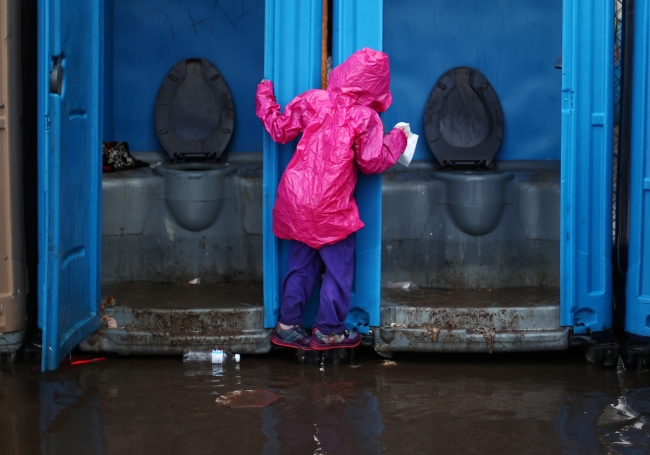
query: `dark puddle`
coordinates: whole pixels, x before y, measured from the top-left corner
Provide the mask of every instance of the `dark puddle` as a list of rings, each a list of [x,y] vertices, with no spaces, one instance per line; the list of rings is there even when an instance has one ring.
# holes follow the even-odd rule
[[[317,365],[298,365],[288,352],[264,356],[244,356],[240,365],[227,364],[220,368],[202,364],[183,364],[180,358],[111,357],[105,361],[63,368],[53,373],[41,374],[27,364],[0,366],[0,454],[124,454],[233,453],[252,454],[306,453],[353,454],[377,453],[538,454],[650,454],[650,373],[601,369],[585,363],[579,355],[572,352],[506,355],[396,355],[390,365],[370,351],[360,352],[353,365],[325,366],[323,373]],[[281,397],[265,407],[230,408],[216,400],[240,390],[264,391],[250,395],[259,400]]]

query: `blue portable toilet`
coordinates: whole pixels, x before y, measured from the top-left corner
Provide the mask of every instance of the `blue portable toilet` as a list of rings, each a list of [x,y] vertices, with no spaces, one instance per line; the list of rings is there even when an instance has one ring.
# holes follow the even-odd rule
[[[304,3],[294,11],[286,7],[267,17],[267,41],[265,59],[265,78],[274,81],[277,99],[281,106],[285,106],[293,97],[309,89],[319,87],[321,82],[321,53],[322,1],[316,0]],[[355,328],[361,333],[368,334],[370,327],[379,326],[381,246],[381,175],[367,176],[360,174],[355,195],[359,207],[360,215],[366,226],[356,233],[355,276],[353,284],[351,308],[346,323],[347,328]],[[287,270],[289,242],[277,239],[272,232],[272,211],[280,178],[294,151],[297,141],[282,146],[275,143],[264,133],[264,209],[265,327],[275,328],[279,312],[281,283]],[[371,2],[335,3],[334,9],[333,64],[338,65],[354,52],[363,47],[381,49],[381,9]],[[285,27],[294,23],[293,14],[301,14],[305,19],[296,21],[312,31],[305,35],[313,37],[300,42],[305,47],[295,54],[296,43],[292,42],[293,26]],[[306,322],[310,325],[317,310],[319,289],[317,285],[307,310]],[[295,55],[301,55],[301,63],[296,66]]]
[[[147,281],[152,270],[171,280],[188,281],[190,271],[212,274],[204,249],[225,258],[211,277],[264,277],[263,303],[239,310],[238,324],[252,330],[235,340],[215,333],[192,345],[203,347],[223,342],[255,353],[270,349],[268,330],[277,320],[280,283],[286,269],[287,245],[271,234],[271,215],[277,184],[295,145],[279,146],[263,135],[252,108],[255,85],[263,77],[274,80],[278,101],[283,107],[293,96],[320,85],[321,1],[271,0],[222,19],[239,32],[221,36],[219,28],[208,29],[199,16],[181,16],[147,0],[127,2],[91,2],[79,0],[39,0],[39,325],[43,330],[43,369],[52,369],[80,341],[84,349],[128,353],[175,353],[191,336],[171,329],[172,346],[162,326],[127,332],[123,325],[160,322],[177,309],[161,308],[145,323],[143,313],[122,308],[113,312],[118,329],[98,329],[103,277],[123,282]],[[548,129],[554,149],[545,151],[545,140],[522,142],[527,150],[516,150],[527,133],[514,129],[527,114],[505,104],[506,130],[502,161],[549,160],[562,169],[557,180],[562,200],[550,205],[531,185],[518,187],[543,208],[553,207],[557,224],[555,256],[560,270],[543,311],[531,311],[520,305],[513,314],[544,324],[522,336],[513,325],[452,327],[433,324],[434,307],[387,304],[381,288],[387,280],[406,281],[410,273],[430,274],[424,285],[439,285],[441,266],[420,245],[444,245],[441,240],[426,240],[443,229],[427,230],[434,214],[443,212],[449,204],[436,199],[443,184],[429,175],[434,171],[423,133],[412,170],[417,173],[416,186],[399,183],[406,173],[360,178],[356,194],[365,228],[357,234],[356,271],[352,308],[347,323],[365,333],[373,329],[372,344],[383,354],[404,350],[509,350],[563,349],[569,345],[569,332],[595,343],[611,329],[611,158],[613,47],[613,4],[583,0],[500,2],[496,16],[482,24],[510,20],[538,17],[551,25],[538,27],[537,32],[549,31],[557,48],[547,49],[543,33],[530,37],[540,54],[543,75],[551,82],[538,85],[538,94],[555,125]],[[152,116],[156,93],[165,74],[179,59],[204,56],[187,54],[188,49],[219,60],[213,41],[228,42],[225,59],[214,62],[231,88],[237,117],[228,155],[240,170],[228,183],[238,197],[225,197],[228,205],[241,200],[236,219],[223,221],[222,249],[174,221],[165,206],[172,197],[165,193],[162,177],[151,169],[101,181],[99,155],[104,140],[129,140],[133,149],[162,156]],[[333,61],[335,66],[363,45],[384,50],[391,56],[394,104],[383,118],[387,126],[398,120],[410,121],[416,133],[431,86],[447,68],[435,67],[436,58],[452,66],[473,63],[496,85],[517,81],[490,62],[500,42],[487,39],[496,32],[486,25],[483,47],[474,48],[468,62],[455,61],[452,54],[469,55],[432,37],[431,19],[442,25],[449,19],[486,6],[480,1],[458,4],[412,0],[395,5],[377,0],[333,1]],[[551,230],[529,210],[521,231],[536,242],[548,242]],[[388,252],[409,252],[404,257],[415,258],[407,274],[401,274]],[[163,268],[167,256],[195,264],[176,274]],[[424,195],[407,199],[408,212],[392,212],[405,189]],[[409,48],[398,39],[400,30],[428,38]],[[263,161],[249,166],[239,152],[263,149]],[[141,201],[129,208],[105,212],[122,199]],[[263,272],[245,261],[263,251]],[[195,2],[202,18],[213,19],[206,3]],[[556,53],[563,54],[562,74],[553,73]],[[159,239],[168,250],[150,254]],[[237,68],[238,53],[251,62]],[[507,40],[503,43],[524,52],[527,48]],[[219,318],[216,310],[192,317],[208,317]],[[396,249],[396,245],[414,245],[411,252]],[[487,318],[501,309],[495,304],[486,312]],[[128,292],[144,293],[152,288],[136,287]],[[427,69],[420,80],[414,65]],[[263,167],[263,182],[256,172],[255,166]],[[513,91],[510,106],[519,106]],[[246,244],[246,255],[236,250]]]
[[[39,290],[39,325],[43,331],[42,369],[54,369],[68,352],[79,344],[84,351],[128,353],[180,353],[183,348],[205,349],[220,345],[244,353],[269,352],[269,334],[263,327],[261,252],[261,161],[262,139],[254,109],[255,86],[263,76],[265,13],[274,14],[271,2],[217,4],[209,1],[192,3],[136,1],[39,0]],[[188,210],[178,210],[178,194],[170,194],[168,181],[180,175],[146,167],[102,175],[102,141],[128,141],[133,156],[150,164],[171,163],[159,138],[165,131],[155,126],[156,105],[164,110],[158,93],[176,90],[176,94],[193,87],[174,85],[179,75],[168,73],[172,67],[196,74],[210,70],[207,84],[226,84],[234,105],[234,126],[220,125],[220,133],[232,135],[220,163],[190,164],[184,175],[199,177],[224,168],[225,180],[208,191],[206,201],[187,191],[182,200]],[[100,304],[113,295],[117,302],[100,324]],[[240,302],[231,306],[227,280],[240,289]],[[172,322],[179,311],[192,322],[179,325]],[[170,116],[173,128],[183,128],[183,116]],[[138,305],[153,311],[155,320],[143,318]],[[193,334],[202,323],[208,330],[199,338]],[[293,2],[279,2],[278,10],[294,8]],[[106,317],[111,317],[118,328],[107,328]],[[141,296],[159,295],[153,305]],[[202,278],[201,286],[186,284],[195,278]],[[190,140],[196,131],[185,128]],[[290,37],[302,41],[300,31]],[[217,221],[204,216],[210,211]],[[202,91],[207,99],[213,90]]]
[[[364,45],[386,51],[391,59],[393,105],[382,117],[387,129],[398,121],[408,121],[421,137],[411,169],[390,171],[382,183],[382,176],[360,176],[356,197],[366,227],[357,233],[357,263],[352,307],[347,323],[365,333],[373,329],[373,345],[379,353],[388,356],[397,351],[465,351],[565,349],[570,342],[605,346],[614,358],[617,352],[611,336],[611,195],[613,107],[613,3],[578,0],[546,2],[450,3],[413,0],[394,4],[375,0],[333,1],[333,62],[335,66]],[[546,255],[546,270],[556,268],[557,277],[543,282],[528,275],[513,286],[528,287],[522,294],[506,291],[494,293],[482,316],[462,303],[471,285],[455,287],[451,279],[426,274],[432,269],[445,270],[451,248],[441,240],[430,240],[445,222],[433,225],[436,214],[447,210],[448,202],[430,202],[446,191],[442,185],[433,185],[430,174],[433,168],[422,125],[426,100],[435,81],[444,71],[455,66],[472,66],[486,73],[503,99],[506,131],[498,161],[503,170],[517,172],[513,184],[534,197],[518,201],[521,206],[536,206],[538,211],[524,210],[515,223],[527,224],[524,235],[540,256]],[[271,232],[271,211],[278,182],[284,166],[276,162],[265,170],[265,327],[273,327],[277,319],[281,280],[286,269],[286,248]],[[418,275],[426,287],[442,287],[445,292],[432,292],[422,289],[410,296],[380,289],[391,281],[416,281]],[[508,239],[490,239],[488,232],[467,244],[472,248],[495,245],[513,257],[517,247],[503,247]],[[281,149],[266,137],[265,160],[282,155],[285,165],[294,145]],[[281,106],[305,89],[319,87],[317,71],[314,67],[311,86],[295,87],[282,96]],[[511,261],[520,271],[508,271],[501,279],[516,283],[515,275],[525,275],[526,262]],[[528,181],[522,174],[554,174],[558,182]],[[465,281],[492,291],[490,282],[464,277]],[[477,265],[481,271],[503,265],[489,259]],[[538,191],[543,186],[558,195],[556,202]],[[446,326],[440,315],[455,315],[451,326]],[[266,73],[267,77],[288,77],[280,72]],[[561,52],[561,73],[554,68]],[[267,62],[276,58],[267,46]],[[506,213],[514,205],[511,200],[504,203]],[[498,320],[498,314],[508,314],[510,319]],[[558,223],[547,227],[549,216]],[[404,256],[406,260],[394,260],[391,255]],[[517,327],[512,321],[530,321]],[[311,303],[316,306],[317,289]],[[410,306],[410,298],[420,301]]]
[[[407,260],[383,261],[383,275],[409,279],[390,263],[404,268],[409,262],[424,270],[437,268],[441,273],[420,274],[420,282],[446,290],[448,294],[419,292],[430,304],[390,292],[382,303],[382,328],[376,332],[376,348],[386,352],[405,350],[485,350],[491,341],[502,350],[563,349],[570,342],[605,345],[614,359],[616,350],[611,337],[611,213],[613,44],[613,2],[556,1],[552,2],[450,3],[409,1],[383,4],[383,48],[391,58],[394,104],[382,118],[388,126],[404,119],[423,134],[426,130],[426,101],[440,75],[455,67],[473,67],[485,75],[501,100],[506,129],[493,169],[515,174],[507,186],[501,225],[491,232],[473,237],[457,231],[463,217],[454,218],[458,205],[451,198],[454,188],[448,184],[448,173],[424,164],[432,159],[426,143],[437,138],[428,136],[418,143],[415,159],[420,159],[421,171],[398,172],[384,178],[383,257],[401,248]],[[542,283],[539,276],[522,276],[543,261],[539,270],[552,270],[559,263],[558,280]],[[424,198],[406,197],[400,190],[406,180],[416,182]],[[555,177],[561,194],[556,206],[542,206],[556,199],[542,189]],[[471,267],[456,267],[460,256],[475,254]],[[532,294],[539,288],[559,288],[558,296]],[[560,221],[556,232],[544,225],[555,213]],[[479,299],[489,317],[484,317],[467,299]],[[409,206],[411,211],[386,214],[392,205]],[[452,326],[465,328],[445,330],[444,315],[453,314]],[[535,181],[534,173],[556,176],[545,182]],[[514,321],[539,319],[532,324],[515,327]],[[559,52],[563,57],[561,74],[555,68]],[[416,227],[405,226],[398,221],[407,216]],[[497,293],[462,294],[480,288]],[[506,308],[511,305],[529,308],[530,313]],[[402,246],[415,241],[420,246],[409,251]],[[538,248],[537,258],[520,259]],[[488,340],[484,329],[494,329],[494,338]],[[507,320],[499,320],[495,313],[513,315]],[[547,167],[554,163],[561,168],[559,174]],[[558,248],[559,258],[544,255]],[[448,268],[458,272],[449,277],[442,273]],[[516,246],[517,238],[525,239],[526,247]],[[436,238],[442,230],[452,239]],[[513,187],[519,190],[520,199],[513,198]],[[522,337],[510,337],[512,330],[518,330]],[[517,224],[523,226],[524,234],[517,233]],[[417,216],[423,211],[432,218]],[[500,252],[491,257],[488,250]]]
[[[648,101],[648,79],[650,75],[650,61],[647,50],[650,37],[650,1],[637,1],[635,5],[632,71],[632,106],[631,121],[629,225],[629,247],[626,286],[625,325],[626,338],[623,350],[623,359],[628,367],[647,368],[650,362],[650,288],[650,273],[648,268],[650,263],[650,250],[646,237],[650,238],[648,227],[648,192],[650,188],[650,145],[648,141],[648,132],[650,128],[650,109]]]

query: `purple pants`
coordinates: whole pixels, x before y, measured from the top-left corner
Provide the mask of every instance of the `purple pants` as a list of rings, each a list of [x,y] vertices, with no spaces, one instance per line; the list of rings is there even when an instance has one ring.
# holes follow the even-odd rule
[[[282,297],[280,312],[280,322],[287,325],[303,325],[302,314],[315,286],[324,265],[325,269],[321,285],[320,296],[320,303],[314,325],[324,334],[331,334],[342,331],[344,327],[344,321],[349,311],[351,290],[354,273],[354,259],[355,239],[353,234],[336,243],[316,249],[298,241],[292,240],[290,244],[290,250],[288,264],[289,270],[282,284]]]

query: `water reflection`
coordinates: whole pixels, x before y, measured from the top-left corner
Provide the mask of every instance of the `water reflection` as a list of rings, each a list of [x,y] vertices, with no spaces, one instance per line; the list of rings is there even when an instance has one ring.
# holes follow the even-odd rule
[[[383,430],[377,399],[370,390],[358,388],[353,382],[319,382],[314,384],[301,384],[288,389],[275,391],[284,396],[284,400],[262,412],[262,433],[267,436],[268,440],[263,449],[263,454],[298,453],[327,453],[338,454],[379,453],[379,445],[376,439]],[[296,401],[300,402],[302,406],[296,406]]]
[[[617,371],[618,387],[614,387],[611,394],[597,389],[567,397],[558,414],[556,425],[557,433],[565,443],[564,453],[597,453],[626,454],[650,454],[650,432],[647,424],[650,413],[650,393],[648,373],[628,372],[619,364]],[[639,388],[629,384],[631,382],[641,382]],[[621,395],[616,396],[616,388]]]
[[[3,454],[97,453],[102,454],[143,453],[307,453],[356,454],[436,452],[441,453],[586,453],[650,454],[650,373],[597,369],[563,353],[557,360],[552,356],[518,357],[508,356],[496,357],[420,356],[396,359],[397,365],[389,368],[373,356],[361,357],[359,369],[343,365],[326,367],[323,373],[315,365],[298,365],[286,356],[246,357],[237,365],[184,364],[173,358],[115,359],[44,374],[30,370],[29,365],[0,369],[0,436]],[[231,391],[262,389],[278,394],[282,399],[264,409],[232,409],[214,402],[216,398]]]

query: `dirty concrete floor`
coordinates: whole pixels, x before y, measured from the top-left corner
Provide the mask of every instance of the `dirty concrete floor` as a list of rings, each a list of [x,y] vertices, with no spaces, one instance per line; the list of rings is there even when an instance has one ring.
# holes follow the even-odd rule
[[[113,357],[101,362],[63,368],[43,375],[28,364],[0,365],[0,453],[5,454],[248,454],[409,454],[413,453],[475,454],[650,454],[650,374],[618,369],[603,370],[585,363],[577,352],[504,355],[396,355],[391,365],[370,351],[357,352],[353,365],[324,366],[297,364],[288,350],[265,356],[244,356],[240,364],[214,368],[209,364],[183,364],[180,357]],[[238,407],[238,390],[258,390],[239,402],[242,406],[270,403],[267,407]]]
[[[261,282],[209,283],[204,283],[199,286],[182,283],[169,284],[165,283],[137,282],[121,282],[117,283],[103,283],[102,288],[102,302],[110,296],[115,296],[117,305],[135,309],[159,309],[178,310],[209,309],[221,309],[263,307],[263,286]]]

